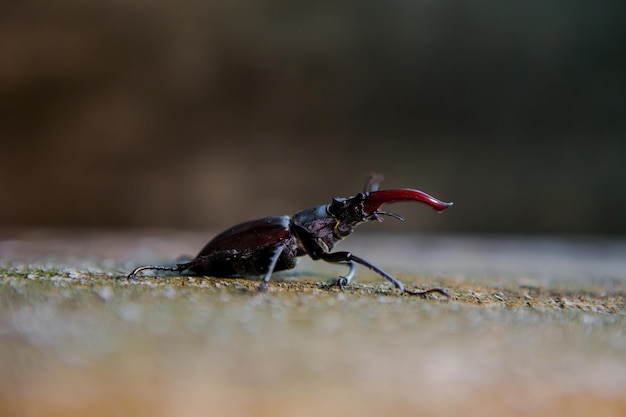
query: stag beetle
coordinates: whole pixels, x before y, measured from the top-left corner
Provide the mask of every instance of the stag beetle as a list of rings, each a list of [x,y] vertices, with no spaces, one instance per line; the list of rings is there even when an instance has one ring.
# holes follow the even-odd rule
[[[440,287],[422,291],[406,289],[401,282],[378,267],[350,252],[330,252],[336,243],[350,234],[358,224],[373,220],[381,222],[383,214],[403,221],[400,215],[379,210],[382,204],[400,201],[415,201],[423,203],[440,212],[454,204],[441,201],[421,191],[409,189],[378,190],[382,176],[372,175],[367,178],[363,192],[348,198],[333,198],[332,203],[305,209],[291,216],[272,216],[241,223],[216,236],[202,249],[195,259],[172,267],[148,265],[136,267],[129,275],[128,279],[134,279],[137,273],[144,270],[157,270],[181,272],[189,270],[195,275],[226,277],[263,275],[259,290],[264,291],[273,272],[295,268],[299,256],[309,255],[312,259],[347,265],[350,269],[347,274],[338,278],[336,284],[340,289],[349,284],[355,273],[355,263],[365,266],[389,281],[402,293],[421,296],[435,292],[449,298],[448,292]]]

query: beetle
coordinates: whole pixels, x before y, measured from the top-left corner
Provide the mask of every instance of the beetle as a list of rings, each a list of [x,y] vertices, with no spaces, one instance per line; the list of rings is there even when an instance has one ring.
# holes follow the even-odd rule
[[[355,273],[355,264],[363,265],[389,281],[403,294],[422,296],[431,293],[438,293],[449,299],[449,293],[443,288],[434,288],[421,291],[408,289],[397,279],[373,264],[347,251],[332,252],[334,245],[351,234],[356,226],[367,221],[382,221],[382,215],[404,220],[400,215],[379,210],[383,204],[401,201],[416,201],[428,205],[439,213],[454,204],[441,201],[419,190],[407,189],[378,190],[382,176],[372,174],[366,181],[363,192],[351,197],[333,198],[331,203],[301,210],[293,215],[272,216],[241,223],[217,235],[191,261],[169,266],[147,265],[136,267],[127,278],[134,279],[139,272],[145,270],[156,270],[180,272],[189,271],[194,275],[219,277],[256,276],[263,275],[259,290],[264,291],[273,272],[295,268],[299,256],[307,255],[315,260],[347,265],[350,271],[337,279],[336,284],[342,291],[351,281]]]

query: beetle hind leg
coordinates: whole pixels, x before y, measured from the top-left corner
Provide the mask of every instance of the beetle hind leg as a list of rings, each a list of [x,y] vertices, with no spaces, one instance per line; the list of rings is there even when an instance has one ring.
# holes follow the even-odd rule
[[[136,279],[136,275],[141,271],[146,270],[157,270],[166,271],[181,272],[188,268],[181,268],[181,265],[185,264],[178,264],[174,267],[164,266],[152,265],[148,265],[140,266],[134,269],[127,277],[127,279]]]
[[[136,268],[128,275],[127,279],[135,279],[137,274],[141,271],[146,270],[158,270],[163,271],[182,272],[186,270],[194,267],[206,261],[206,257],[199,257],[190,261],[182,263],[177,263],[176,266],[171,267],[169,266],[164,266],[150,265],[140,266]]]

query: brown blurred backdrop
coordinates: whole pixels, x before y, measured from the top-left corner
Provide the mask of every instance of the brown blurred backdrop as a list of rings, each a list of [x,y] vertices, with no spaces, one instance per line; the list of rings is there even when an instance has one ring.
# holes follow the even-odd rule
[[[545,1],[518,2],[378,1],[171,1],[114,0],[103,2],[78,0],[30,1],[4,1],[0,18],[0,226],[222,228],[236,222],[265,215],[288,213],[360,191],[367,172],[385,173],[385,187],[414,187],[457,204],[443,215],[404,204],[393,209],[409,217],[405,225],[389,220],[386,228],[475,232],[626,234],[626,2],[618,0],[597,3]]]

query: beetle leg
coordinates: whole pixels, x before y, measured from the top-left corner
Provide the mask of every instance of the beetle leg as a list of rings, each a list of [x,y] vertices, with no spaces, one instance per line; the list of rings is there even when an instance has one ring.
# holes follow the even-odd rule
[[[366,179],[363,190],[364,193],[368,193],[370,192],[377,191],[379,188],[380,184],[384,179],[383,175],[375,173],[371,173]]]
[[[218,252],[210,256],[200,256],[188,262],[181,263],[177,263],[176,266],[171,267],[169,266],[162,266],[150,265],[140,266],[136,268],[128,275],[127,279],[135,279],[138,272],[145,270],[157,270],[178,272],[182,272],[192,268],[208,261],[221,257],[232,256],[236,251],[221,251],[223,252]]]
[[[266,290],[267,284],[269,281],[274,270],[278,260],[285,247],[284,245],[279,245],[275,250],[270,259],[270,263],[267,271],[263,278],[261,283],[259,286],[259,291],[262,292]]]
[[[363,259],[354,255],[350,252],[336,252],[332,253],[328,253],[321,255],[321,259],[322,259],[328,262],[337,263],[349,263],[355,262],[364,266],[377,273],[392,283],[397,288],[400,290],[401,294],[406,293],[411,295],[424,296],[430,293],[438,293],[449,299],[450,297],[449,293],[444,289],[440,288],[434,288],[422,291],[416,290],[407,290],[401,282],[378,267]]]
[[[146,265],[135,268],[127,277],[127,279],[135,279],[138,272],[145,270],[155,270],[170,271],[181,272],[188,268],[182,268],[181,270],[181,265],[185,264],[177,264],[177,266],[173,267],[166,266]]]
[[[321,256],[322,259],[328,262],[335,263],[351,263],[355,262],[365,266],[372,270],[391,282],[392,284],[402,292],[406,291],[405,290],[404,285],[398,280],[387,273],[381,269],[365,260],[354,255],[350,252],[336,252],[332,253],[328,253]]]
[[[128,275],[127,279],[135,279],[138,272],[145,270],[158,270],[165,271],[182,272],[196,265],[205,261],[205,259],[198,258],[186,263],[177,263],[175,267],[163,266],[149,265],[141,266],[136,268]]]
[[[339,262],[337,263],[345,264],[350,267],[348,274],[339,277],[336,283],[336,284],[342,291],[344,288],[344,286],[348,285],[351,281],[355,274],[356,269],[355,264],[354,262]]]
[[[178,263],[173,267],[165,266],[149,265],[141,266],[136,268],[128,275],[127,279],[135,279],[138,272],[145,270],[156,270],[178,272],[182,272],[198,264],[205,262],[207,259],[197,258],[192,261],[185,263]]]

